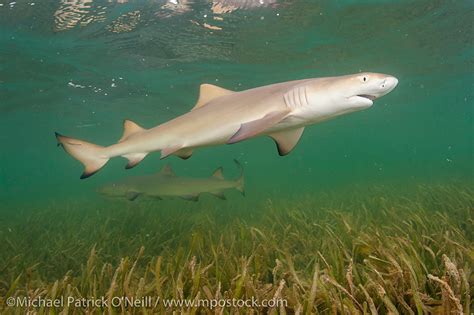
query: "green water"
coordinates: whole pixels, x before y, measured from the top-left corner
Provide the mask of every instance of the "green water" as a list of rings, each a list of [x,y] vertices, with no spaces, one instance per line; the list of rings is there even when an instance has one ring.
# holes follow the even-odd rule
[[[31,220],[48,220],[69,227],[68,219],[83,217],[60,215],[57,209],[48,219],[35,212],[36,207],[68,208],[95,207],[101,221],[108,216],[100,211],[108,207],[120,208],[113,218],[132,236],[140,220],[129,218],[135,210],[147,221],[140,204],[114,202],[112,206],[94,192],[100,185],[126,176],[151,174],[169,162],[179,176],[207,177],[221,165],[227,178],[239,176],[232,161],[237,158],[245,168],[246,197],[230,191],[228,201],[204,197],[203,206],[224,211],[208,213],[220,222],[245,216],[251,222],[262,204],[273,198],[292,200],[300,195],[315,196],[326,191],[338,196],[364,191],[366,187],[390,187],[394,192],[407,191],[419,184],[472,186],[474,178],[474,124],[473,120],[474,74],[474,1],[350,1],[282,0],[268,1],[182,1],[112,1],[82,0],[70,1],[0,0],[0,207],[4,209],[2,234],[16,219],[20,227]],[[149,129],[189,111],[196,103],[200,83],[209,83],[237,91],[283,81],[356,73],[361,71],[386,73],[398,77],[399,83],[395,90],[375,102],[374,107],[307,128],[295,150],[287,156],[280,157],[271,138],[258,138],[236,144],[198,149],[188,161],[173,157],[160,161],[158,153],[151,154],[135,169],[124,171],[126,159],[112,159],[103,170],[87,180],[79,180],[83,166],[56,146],[55,131],[106,146],[121,138],[123,118],[128,118]],[[200,208],[182,199],[151,206],[171,216],[173,209],[192,207],[193,216]],[[77,264],[56,266],[52,264],[44,274],[64,274],[68,269],[79,270]],[[115,262],[140,246],[138,240],[131,251],[117,250],[105,258]],[[93,236],[81,247],[85,256],[95,242]],[[51,229],[53,235],[68,234],[67,229]],[[30,230],[39,235],[49,229],[45,228]],[[149,255],[160,255],[158,247]],[[127,219],[135,225],[127,227]]]
[[[55,147],[54,131],[104,144],[115,143],[122,133],[121,121],[126,117],[150,128],[188,111],[196,101],[199,84],[209,82],[234,90],[238,90],[294,79],[355,73],[361,70],[394,74],[400,82],[396,90],[381,99],[369,110],[353,114],[307,129],[296,150],[284,159],[278,156],[271,140],[262,138],[235,145],[198,150],[188,162],[172,158],[168,161],[182,174],[206,175],[219,165],[232,167],[232,158],[239,158],[245,165],[248,176],[248,193],[277,189],[308,190],[366,182],[466,179],[471,181],[473,174],[473,62],[472,5],[469,1],[363,2],[288,1],[269,8],[241,9],[224,16],[224,21],[215,21],[209,4],[198,2],[189,11],[159,19],[160,1],[124,3],[92,2],[86,5],[80,21],[102,16],[104,20],[60,30],[62,24],[53,17],[60,4],[53,1],[38,3],[20,1],[11,7],[6,1],[0,9],[1,114],[1,196],[7,200],[49,198],[89,192],[104,180],[130,174],[146,174],[163,166],[157,155],[150,155],[139,168],[124,173],[122,159],[112,160],[101,173],[87,181],[78,181],[82,166]],[[120,16],[137,10],[141,12],[139,21],[130,32],[114,33],[107,30]],[[193,24],[190,20],[222,27],[221,31],[212,31]],[[73,88],[68,82],[86,87]]]

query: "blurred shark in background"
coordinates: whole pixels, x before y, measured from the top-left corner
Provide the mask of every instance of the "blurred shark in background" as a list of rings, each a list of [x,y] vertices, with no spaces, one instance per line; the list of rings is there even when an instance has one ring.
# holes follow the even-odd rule
[[[200,195],[204,193],[209,193],[221,199],[226,200],[224,193],[226,190],[235,189],[244,194],[244,182],[243,169],[240,163],[236,160],[234,160],[240,171],[240,176],[235,180],[224,179],[222,166],[215,170],[211,177],[205,178],[201,178],[181,177],[176,175],[169,164],[165,165],[158,173],[151,175],[130,177],[99,187],[98,192],[102,195],[108,197],[124,197],[131,201],[135,200],[140,196],[159,199],[178,198],[194,201],[198,200]]]

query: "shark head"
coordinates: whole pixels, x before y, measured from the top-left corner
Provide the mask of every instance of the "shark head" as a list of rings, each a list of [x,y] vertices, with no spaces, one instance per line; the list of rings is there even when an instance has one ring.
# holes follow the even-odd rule
[[[346,86],[345,91],[341,96],[344,98],[340,101],[347,106],[361,109],[369,107],[373,105],[373,101],[391,92],[398,84],[398,79],[390,75],[375,73],[362,73],[360,74],[351,75],[341,78],[343,84]]]
[[[305,98],[307,102],[309,110],[306,115],[316,117],[322,117],[325,119],[356,111],[362,110],[372,106],[375,100],[391,92],[398,85],[398,80],[394,77],[390,75],[375,73],[369,73],[365,72],[356,74],[336,77],[332,77],[320,79],[316,79],[307,86]]]

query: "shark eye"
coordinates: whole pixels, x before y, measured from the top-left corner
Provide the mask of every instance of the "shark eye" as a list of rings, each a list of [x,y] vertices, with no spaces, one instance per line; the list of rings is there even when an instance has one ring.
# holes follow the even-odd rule
[[[365,82],[367,81],[367,77],[365,75],[363,78],[364,83]]]

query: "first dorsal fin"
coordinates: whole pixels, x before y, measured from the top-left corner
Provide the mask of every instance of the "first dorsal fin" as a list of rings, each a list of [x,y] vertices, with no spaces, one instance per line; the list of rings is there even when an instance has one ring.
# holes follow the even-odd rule
[[[134,122],[126,119],[123,123],[124,131],[122,138],[118,141],[121,142],[125,140],[130,136],[137,133],[145,131],[146,130]]]
[[[176,176],[176,175],[172,169],[171,165],[170,164],[166,164],[159,172],[158,175],[165,176]]]
[[[219,97],[232,94],[236,92],[229,90],[214,85],[208,84],[201,84],[200,89],[199,97],[198,101],[194,107],[193,110],[198,108],[206,104],[212,100]]]
[[[223,173],[223,169],[224,168],[220,167],[216,169],[213,173],[211,177],[218,179],[222,179],[223,180],[224,178]]]

